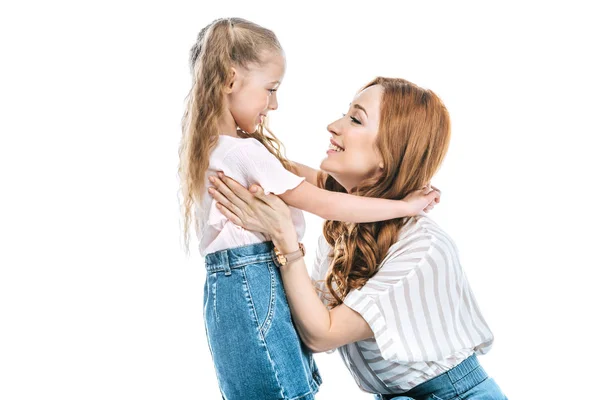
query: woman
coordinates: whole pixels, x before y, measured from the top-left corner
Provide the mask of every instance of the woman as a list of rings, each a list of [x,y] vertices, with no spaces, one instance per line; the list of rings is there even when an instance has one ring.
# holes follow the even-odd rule
[[[304,343],[315,353],[338,348],[346,365],[362,390],[375,394],[377,399],[505,399],[501,390],[478,363],[476,354],[486,354],[492,345],[493,336],[481,314],[459,263],[457,249],[449,236],[426,215],[371,223],[352,224],[326,220],[320,240],[312,279],[308,276],[290,216],[289,208],[274,195],[265,195],[260,187],[251,187],[253,194],[229,178],[213,182],[218,192],[213,192],[221,211],[233,222],[247,229],[269,233],[277,254],[290,255],[287,263],[281,255],[274,259],[280,270],[295,325]],[[446,154],[450,137],[450,120],[445,106],[434,93],[401,79],[378,78],[365,86],[354,99],[347,114],[327,127],[342,152],[329,152],[321,164],[321,172],[313,174],[314,183],[329,190],[371,197],[398,199],[430,182]]]

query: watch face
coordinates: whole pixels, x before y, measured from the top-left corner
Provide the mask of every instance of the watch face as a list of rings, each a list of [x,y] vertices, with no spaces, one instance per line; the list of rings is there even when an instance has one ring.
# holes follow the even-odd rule
[[[286,257],[281,254],[277,254],[277,260],[281,265],[285,265],[286,261],[287,261]]]

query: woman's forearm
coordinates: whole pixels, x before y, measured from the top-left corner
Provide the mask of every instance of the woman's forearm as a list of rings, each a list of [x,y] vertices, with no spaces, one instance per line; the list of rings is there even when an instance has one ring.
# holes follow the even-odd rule
[[[282,278],[291,312],[298,332],[303,342],[313,351],[322,351],[328,348],[327,339],[331,325],[330,312],[320,300],[308,274],[304,258],[300,258],[280,268]],[[292,235],[288,235],[287,239],[281,238],[274,238],[273,242],[284,254],[297,250],[299,245],[294,231]]]
[[[330,348],[327,344],[327,338],[330,331],[331,323],[329,310],[326,308],[319,298],[308,275],[305,263],[303,259],[299,259],[281,268],[281,274],[291,312],[298,331],[303,341],[311,350],[315,352]]]

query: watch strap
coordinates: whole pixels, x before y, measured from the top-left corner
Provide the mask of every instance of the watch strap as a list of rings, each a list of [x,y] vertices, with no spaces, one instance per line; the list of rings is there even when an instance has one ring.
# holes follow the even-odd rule
[[[274,246],[275,260],[277,265],[281,267],[286,265],[298,259],[302,258],[305,254],[305,248],[303,244],[299,242],[299,249],[293,252],[285,254],[282,254],[278,248]]]

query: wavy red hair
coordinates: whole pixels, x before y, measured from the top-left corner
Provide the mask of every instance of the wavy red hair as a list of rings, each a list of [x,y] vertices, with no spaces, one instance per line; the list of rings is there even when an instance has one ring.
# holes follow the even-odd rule
[[[450,138],[450,119],[447,109],[437,95],[430,90],[424,89],[404,79],[377,77],[360,90],[379,84],[384,88],[380,106],[381,114],[376,144],[383,160],[383,173],[364,180],[360,185],[350,190],[351,194],[363,196],[398,200],[429,183],[440,167],[448,149]],[[325,221],[323,229],[324,237],[332,248],[332,263],[325,279],[330,296],[330,307],[340,305],[350,290],[361,288],[378,270],[391,245],[395,243],[407,217],[379,222],[355,224],[338,221]],[[319,178],[320,186],[328,190],[342,192],[347,192],[335,179],[321,171]]]

